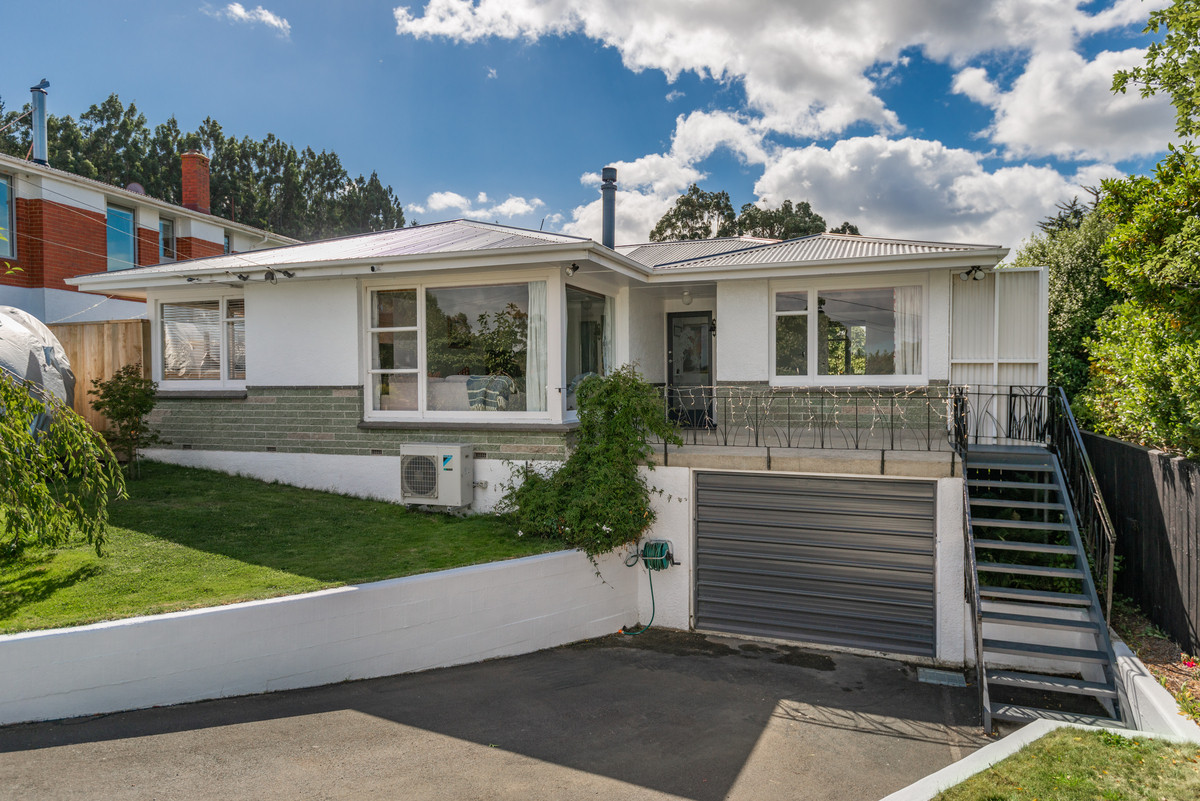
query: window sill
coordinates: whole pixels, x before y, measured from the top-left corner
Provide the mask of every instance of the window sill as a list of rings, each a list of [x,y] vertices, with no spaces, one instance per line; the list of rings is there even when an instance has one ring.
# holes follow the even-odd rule
[[[578,422],[553,423],[547,422],[492,422],[472,420],[450,421],[422,421],[418,420],[404,421],[362,420],[356,426],[362,430],[421,430],[444,431],[479,430],[523,432],[565,433],[574,430],[579,426]]]
[[[158,390],[155,396],[160,399],[245,399],[249,396],[245,389],[213,389],[209,390],[199,389],[195,390]]]

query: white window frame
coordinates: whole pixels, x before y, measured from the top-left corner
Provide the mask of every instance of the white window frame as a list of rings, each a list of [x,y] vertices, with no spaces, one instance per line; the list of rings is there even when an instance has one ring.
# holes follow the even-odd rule
[[[244,300],[244,293],[233,288],[200,294],[171,294],[155,297],[153,301],[152,365],[152,375],[162,390],[172,391],[238,390],[247,387],[246,379],[228,379],[231,356],[231,344],[228,340],[228,324],[233,318],[229,318],[228,305],[231,300]],[[171,304],[208,301],[219,300],[220,380],[165,379],[163,375],[163,348],[162,306]],[[247,307],[243,305],[245,315],[242,319],[244,323],[249,317]],[[249,365],[247,360],[247,374]]]
[[[561,300],[555,300],[555,290],[561,295],[564,291],[561,281],[556,281],[556,272],[536,271],[497,275],[463,277],[439,275],[423,277],[419,280],[398,281],[394,279],[363,280],[361,298],[361,349],[360,372],[363,389],[363,420],[388,421],[434,421],[470,423],[472,427],[495,423],[552,423],[561,420],[562,395],[547,388],[547,409],[543,411],[427,411],[428,392],[427,346],[425,290],[489,286],[510,286],[540,281],[547,282],[547,361],[548,383],[554,383],[551,367],[556,359],[562,360],[562,324],[555,325],[556,316],[565,314]],[[407,374],[408,370],[372,368],[372,333],[411,330],[411,326],[396,328],[376,328],[372,326],[374,293],[382,291],[398,291],[415,289],[417,310],[417,368],[418,400],[416,410],[378,410],[373,408],[373,375],[382,373]]]
[[[768,295],[769,303],[769,361],[770,385],[784,387],[838,386],[843,387],[876,386],[914,386],[928,384],[929,362],[929,343],[930,293],[927,273],[916,275],[895,275],[868,276],[859,279],[778,281],[770,284]],[[822,375],[817,373],[819,298],[822,292],[868,289],[893,289],[901,287],[919,287],[921,292],[921,372],[916,374],[862,375]],[[808,311],[801,313],[784,313],[784,317],[799,314],[808,314],[808,374],[801,376],[782,376],[776,374],[776,297],[778,293],[807,292]]]

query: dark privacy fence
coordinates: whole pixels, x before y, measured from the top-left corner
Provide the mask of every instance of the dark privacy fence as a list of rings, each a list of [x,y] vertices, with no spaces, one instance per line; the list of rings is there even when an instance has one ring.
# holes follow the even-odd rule
[[[1174,638],[1189,653],[1200,651],[1200,472],[1200,464],[1099,435],[1082,434],[1116,530],[1117,554],[1121,561],[1115,582],[1117,591],[1135,600],[1154,622]]]

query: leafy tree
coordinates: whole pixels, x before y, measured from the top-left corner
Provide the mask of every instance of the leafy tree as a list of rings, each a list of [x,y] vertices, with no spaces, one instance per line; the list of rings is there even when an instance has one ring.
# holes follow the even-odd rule
[[[199,149],[210,158],[210,193],[212,214],[301,239],[325,238],[402,227],[406,218],[391,186],[385,186],[377,176],[350,178],[336,153],[305,148],[301,151],[270,133],[261,140],[228,136],[217,121],[207,117],[194,132],[182,132],[174,116],[151,129],[134,104],[124,105],[115,94],[81,114],[78,123],[70,116],[49,116],[47,124],[49,160],[56,168],[123,187],[134,181],[141,183],[151,196],[177,204],[182,199],[180,154],[189,149]],[[0,134],[0,151],[23,157],[29,149],[30,128],[24,121]],[[20,112],[5,112],[0,102],[0,127],[17,121]]]
[[[1079,198],[1075,196],[1068,202],[1060,202],[1056,204],[1058,212],[1041,220],[1038,224],[1039,229],[1047,234],[1063,230],[1072,230],[1080,228],[1084,221],[1094,207],[1079,202]]]
[[[647,438],[653,435],[676,444],[682,443],[672,423],[667,419],[660,396],[652,386],[644,382],[634,367],[627,365],[604,377],[592,376],[580,383],[577,392],[580,425],[576,445],[565,463],[555,472],[546,476],[528,467],[516,475],[517,482],[507,492],[500,506],[522,533],[559,539],[593,558],[638,540],[652,525],[656,515],[650,503],[650,488],[637,468],[652,452]]]
[[[693,183],[684,194],[677,198],[673,207],[659,220],[650,233],[650,240],[655,242],[666,241],[702,239],[731,236],[735,233],[735,214],[727,192],[706,192]]]
[[[795,205],[790,199],[784,201],[778,209],[762,208],[753,204],[747,204],[743,206],[736,222],[737,234],[774,239],[789,239],[823,233],[826,229],[825,220],[813,211],[810,204],[805,200]]]
[[[162,442],[160,436],[149,424],[147,420],[156,403],[157,383],[144,377],[141,364],[129,364],[120,368],[107,380],[93,379],[91,394],[97,397],[91,403],[92,408],[106,416],[115,428],[107,434],[107,439],[130,466],[136,462],[140,450]]]
[[[1112,88],[1114,92],[1125,93],[1131,84],[1139,86],[1142,97],[1148,97],[1163,92],[1169,95],[1176,112],[1176,133],[1183,139],[1193,138],[1200,130],[1200,53],[1196,46],[1200,39],[1200,0],[1176,0],[1169,7],[1151,12],[1144,32],[1156,34],[1165,30],[1163,41],[1151,43],[1147,49],[1144,66],[1117,72],[1114,76]]]
[[[1191,146],[1170,147],[1167,157],[1157,165],[1154,177],[1136,176],[1104,182],[1105,196],[1098,209],[1114,226],[1103,250],[1108,270],[1107,283],[1125,298],[1097,327],[1097,338],[1090,347],[1093,361],[1091,382],[1082,399],[1095,425],[1103,433],[1157,447],[1180,451],[1193,458],[1200,457],[1200,160]]]
[[[1106,217],[1073,200],[1069,203],[1059,203],[1060,215],[1056,222],[1044,221],[1040,225],[1044,231],[1025,242],[1012,263],[1016,267],[1047,266],[1049,274],[1049,383],[1064,387],[1069,398],[1074,398],[1088,382],[1088,340],[1095,335],[1096,323],[1120,296],[1104,282],[1106,268],[1102,250],[1112,226]]]
[[[841,225],[835,228],[830,228],[828,233],[838,233],[854,235],[861,235],[861,234],[857,226],[845,220]]]
[[[26,547],[37,544],[55,547],[67,541],[78,532],[100,552],[104,542],[107,524],[107,505],[111,496],[125,497],[123,477],[115,458],[102,438],[79,415],[52,396],[45,395],[6,374],[0,373],[0,510],[0,555],[17,557]]]

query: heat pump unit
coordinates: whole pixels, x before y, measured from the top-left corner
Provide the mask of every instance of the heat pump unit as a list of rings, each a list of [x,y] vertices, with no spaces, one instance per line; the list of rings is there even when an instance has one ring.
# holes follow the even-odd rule
[[[429,443],[425,444],[405,444],[401,446],[401,501],[407,504],[432,505],[451,507],[469,506],[473,499],[473,445]]]

